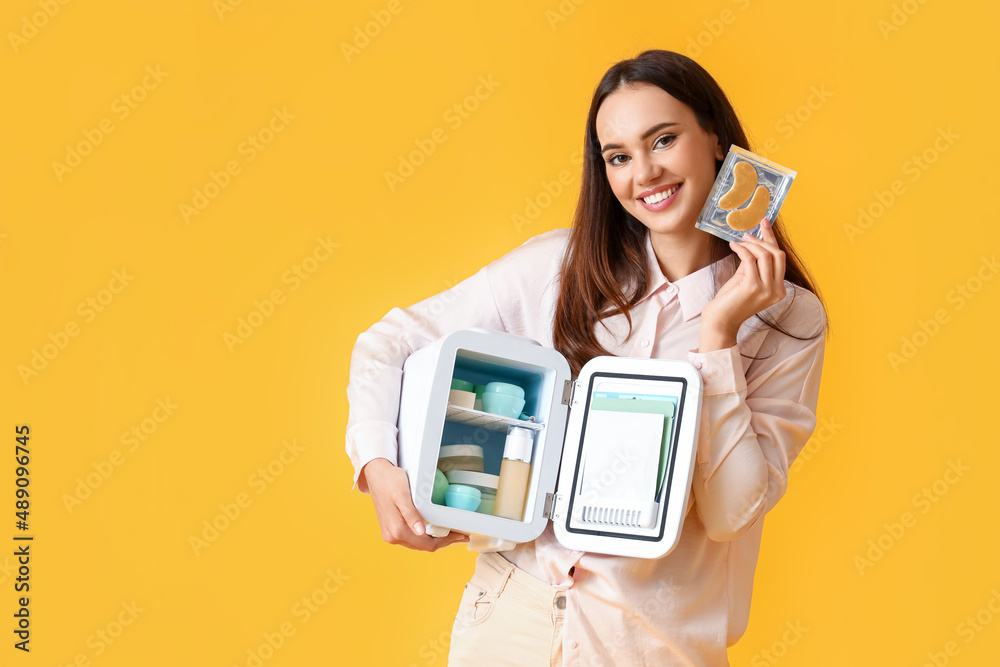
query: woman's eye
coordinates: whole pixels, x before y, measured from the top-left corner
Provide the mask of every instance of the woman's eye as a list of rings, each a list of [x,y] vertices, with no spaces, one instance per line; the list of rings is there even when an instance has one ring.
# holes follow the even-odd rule
[[[654,144],[654,148],[661,147],[667,147],[673,143],[677,136],[674,134],[664,134],[657,138],[656,142]],[[619,154],[616,154],[606,160],[607,165],[618,166],[625,163],[616,161],[619,158],[627,158],[627,156]]]
[[[665,146],[671,144],[676,139],[676,135],[672,134],[666,134],[660,136],[657,140],[656,145],[660,145],[661,140],[665,140],[662,145]]]

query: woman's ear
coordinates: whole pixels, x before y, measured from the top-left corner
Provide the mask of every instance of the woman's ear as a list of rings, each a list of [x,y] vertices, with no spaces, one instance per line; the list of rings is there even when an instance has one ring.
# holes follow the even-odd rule
[[[716,160],[720,161],[724,160],[723,150],[720,143],[717,138],[715,150],[715,154]]]

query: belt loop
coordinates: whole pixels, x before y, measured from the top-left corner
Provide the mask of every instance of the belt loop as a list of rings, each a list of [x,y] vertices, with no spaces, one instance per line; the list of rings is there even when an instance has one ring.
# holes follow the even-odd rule
[[[502,558],[506,564],[506,571],[503,577],[503,580],[498,588],[496,594],[498,598],[501,595],[514,572],[516,566]]]

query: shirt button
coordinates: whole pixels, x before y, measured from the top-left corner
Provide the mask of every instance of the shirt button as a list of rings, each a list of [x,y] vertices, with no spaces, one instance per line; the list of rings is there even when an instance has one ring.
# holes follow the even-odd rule
[[[641,346],[644,347],[648,347],[649,343],[649,339],[645,339],[641,342]]]
[[[578,644],[576,640],[571,640],[569,643],[569,647],[572,649],[576,649],[578,646]]]
[[[670,285],[666,290],[666,292],[670,294],[674,294],[677,292],[677,288],[673,285]]]
[[[701,370],[703,366],[702,362],[698,361],[697,361],[693,364],[696,369]]]
[[[565,609],[566,605],[566,600],[565,596],[559,596],[555,598],[555,607],[560,610]]]

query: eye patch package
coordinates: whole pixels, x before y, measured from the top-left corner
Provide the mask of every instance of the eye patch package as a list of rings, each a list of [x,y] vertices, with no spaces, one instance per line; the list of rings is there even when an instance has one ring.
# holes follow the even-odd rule
[[[696,223],[696,227],[728,241],[741,241],[745,231],[761,238],[760,222],[763,217],[773,221],[786,197],[797,172],[789,169],[737,146],[732,145],[726,157]]]

